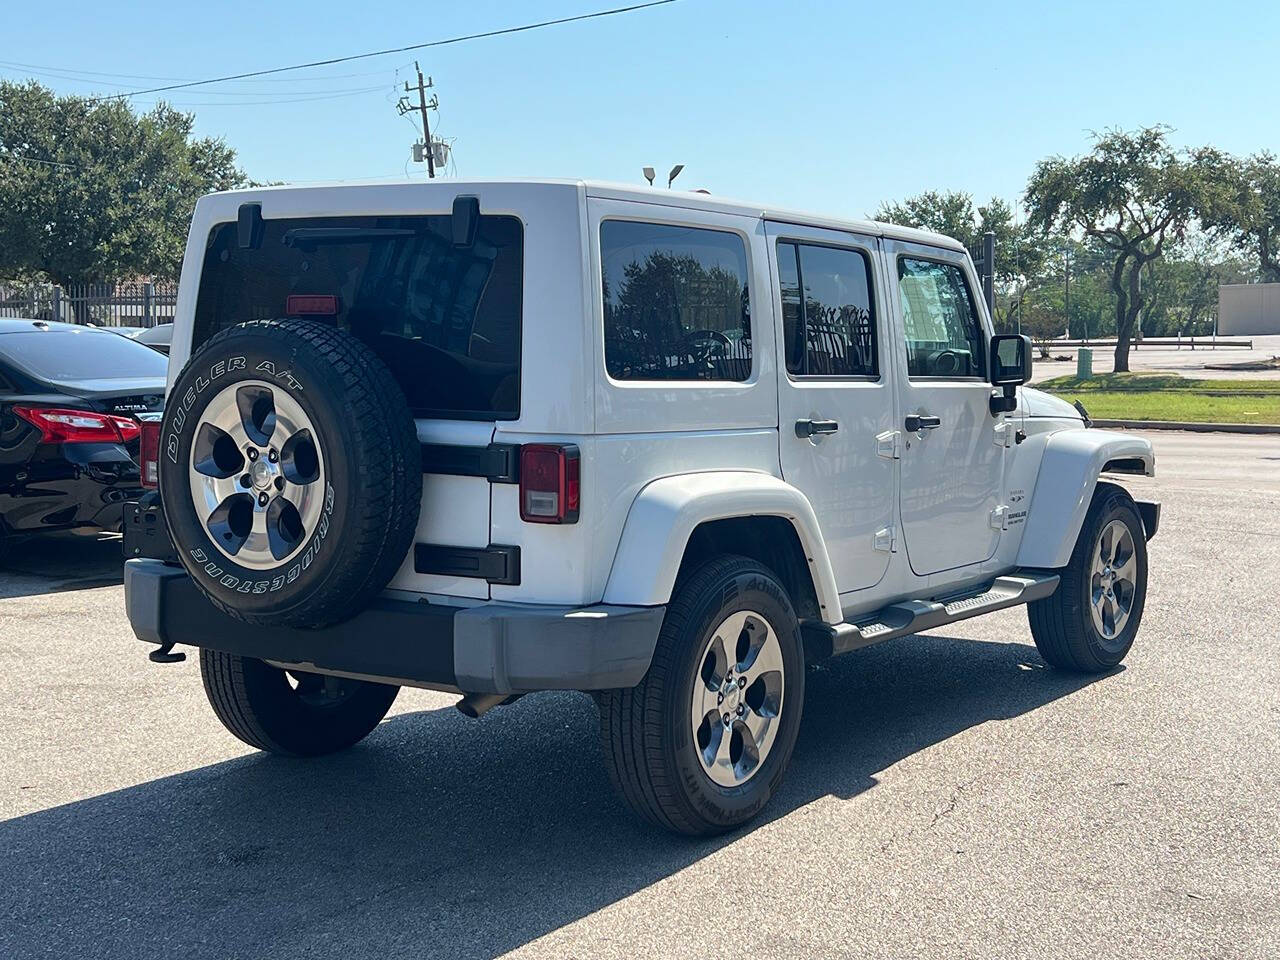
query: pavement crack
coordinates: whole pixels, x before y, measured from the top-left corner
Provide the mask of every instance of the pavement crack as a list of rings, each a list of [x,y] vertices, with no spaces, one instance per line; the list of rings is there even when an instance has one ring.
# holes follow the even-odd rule
[[[966,790],[976,783],[979,777],[975,777],[956,785],[952,790],[945,805],[935,811],[926,831],[934,828],[938,822],[955,811]]]

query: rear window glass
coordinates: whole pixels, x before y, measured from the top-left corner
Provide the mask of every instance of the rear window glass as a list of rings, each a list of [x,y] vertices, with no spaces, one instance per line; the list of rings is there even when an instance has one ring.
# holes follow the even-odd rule
[[[601,247],[606,369],[615,380],[747,380],[751,374],[752,350],[745,243],[739,235],[722,231],[628,221],[606,221],[601,224]]]
[[[505,216],[481,216],[472,248],[454,247],[450,215],[409,217],[363,217],[266,220],[260,249],[239,248],[236,223],[220,224],[210,234],[196,308],[194,338],[196,346],[222,328],[251,319],[286,317],[289,296],[337,297],[337,316],[312,318],[334,322],[367,343],[391,369],[416,415],[463,419],[516,419],[519,413],[523,251],[523,227],[517,218]]]
[[[58,383],[93,380],[164,378],[167,372],[167,358],[154,350],[115,333],[88,328],[77,330],[58,330],[19,332],[0,335],[0,355],[37,379]]]

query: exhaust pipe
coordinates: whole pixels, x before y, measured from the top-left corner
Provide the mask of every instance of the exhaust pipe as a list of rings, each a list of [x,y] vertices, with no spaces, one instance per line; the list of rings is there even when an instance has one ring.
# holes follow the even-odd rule
[[[462,714],[473,719],[478,718],[494,707],[509,699],[509,694],[488,694],[470,693],[464,695],[461,700],[457,702],[456,707]]]

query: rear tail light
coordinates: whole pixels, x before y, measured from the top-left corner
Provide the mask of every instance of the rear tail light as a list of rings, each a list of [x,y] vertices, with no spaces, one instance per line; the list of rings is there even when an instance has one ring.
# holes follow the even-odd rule
[[[521,447],[520,466],[520,513],[522,521],[539,523],[574,523],[578,519],[580,500],[580,457],[578,448],[573,445],[526,444]]]
[[[121,442],[128,443],[140,436],[141,430],[140,424],[136,421],[129,418],[114,416],[108,417],[115,425],[120,434]]]
[[[142,486],[154,490],[158,485],[160,438],[162,421],[158,419],[146,420],[141,423],[139,462]]]
[[[333,295],[309,295],[296,294],[286,296],[286,316],[318,315],[323,316],[336,316],[339,311],[339,304],[338,297]]]
[[[12,409],[15,414],[41,431],[40,443],[128,443],[139,436],[140,426],[136,421],[118,416],[78,410],[54,408],[38,408],[16,405]]]

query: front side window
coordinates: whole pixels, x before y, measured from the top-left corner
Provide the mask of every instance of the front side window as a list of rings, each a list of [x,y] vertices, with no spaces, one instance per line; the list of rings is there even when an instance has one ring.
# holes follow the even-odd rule
[[[616,380],[747,380],[751,373],[752,353],[746,248],[740,235],[724,231],[639,222],[609,220],[601,224],[601,261],[603,292],[606,372]]]
[[[878,371],[869,262],[864,254],[854,250],[780,240],[777,246],[787,369],[792,376],[877,377]]]
[[[933,376],[957,378],[984,376],[984,338],[974,301],[962,270],[956,265],[929,260],[901,257],[899,261],[899,287],[904,323],[909,377]]]

